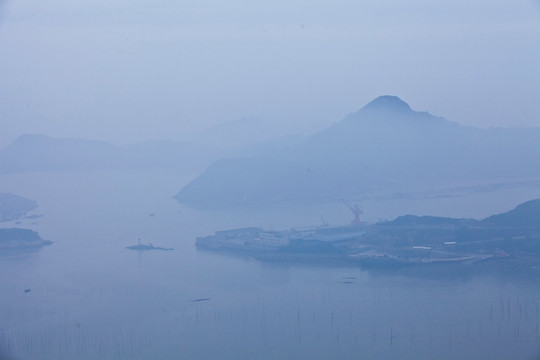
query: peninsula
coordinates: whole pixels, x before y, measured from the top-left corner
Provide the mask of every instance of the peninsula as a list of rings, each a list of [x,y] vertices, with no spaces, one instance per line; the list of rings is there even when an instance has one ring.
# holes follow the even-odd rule
[[[400,266],[420,264],[453,263],[467,263],[483,261],[489,259],[517,259],[524,264],[540,265],[540,199],[526,202],[505,213],[491,216],[482,220],[408,215],[399,217],[392,221],[376,223],[372,225],[356,224],[341,226],[325,226],[277,231],[266,230],[256,227],[218,231],[214,235],[196,238],[196,247],[207,250],[248,254],[260,260],[275,261],[344,262],[370,266]]]
[[[10,228],[0,229],[0,253],[19,251],[30,251],[37,250],[44,246],[52,244],[52,242],[41,238],[37,232],[28,229]]]
[[[14,194],[8,193],[0,193],[0,222],[6,222],[19,219],[25,216],[29,212],[35,210],[37,207],[37,203],[34,201]],[[28,215],[31,216],[38,216],[36,215]]]

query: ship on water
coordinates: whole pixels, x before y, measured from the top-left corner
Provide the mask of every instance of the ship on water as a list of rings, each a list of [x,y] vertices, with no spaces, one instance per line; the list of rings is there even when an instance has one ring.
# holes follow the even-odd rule
[[[146,251],[151,250],[161,250],[166,251],[175,250],[172,248],[166,248],[155,246],[151,243],[146,244],[142,243],[140,237],[138,240],[138,244],[136,245],[128,246],[125,248],[132,250]]]

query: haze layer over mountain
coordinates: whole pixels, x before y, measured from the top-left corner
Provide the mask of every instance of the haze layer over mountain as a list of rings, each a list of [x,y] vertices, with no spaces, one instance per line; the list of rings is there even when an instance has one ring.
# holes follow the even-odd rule
[[[162,140],[157,140],[122,146],[117,146],[106,142],[82,139],[66,138],[56,139],[40,135],[22,135],[6,148],[0,150],[0,174],[35,171],[61,171],[84,170],[113,169],[137,169],[174,168],[186,171],[200,172],[223,154],[223,150],[210,146],[178,141]]]
[[[196,143],[208,145],[228,149],[242,149],[275,139],[288,136],[294,132],[284,126],[267,121],[252,117],[244,117],[239,120],[222,123],[211,127],[193,136],[190,140]]]
[[[481,129],[463,126],[429,114],[412,110],[408,104],[394,96],[381,96],[329,128],[314,135],[299,144],[283,150],[271,151],[253,158],[219,160],[179,192],[176,197],[181,202],[197,205],[253,203],[271,201],[328,200],[372,194],[388,194],[394,192],[442,189],[446,187],[519,180],[540,176],[540,168],[534,165],[540,163],[540,128],[508,129],[499,128]]]

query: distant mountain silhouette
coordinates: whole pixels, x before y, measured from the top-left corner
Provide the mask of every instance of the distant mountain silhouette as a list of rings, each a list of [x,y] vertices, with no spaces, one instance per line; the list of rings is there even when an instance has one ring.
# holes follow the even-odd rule
[[[459,184],[466,184],[540,176],[540,141],[540,129],[504,129],[500,128],[482,129],[462,126],[431,114],[412,110],[407,103],[394,96],[383,96],[374,100],[355,113],[351,113],[341,121],[293,146],[272,151],[252,158],[218,161],[180,191],[176,197],[179,201],[196,205],[216,203],[233,204],[279,201],[338,199],[342,197],[359,196],[373,192],[386,193],[425,188],[438,189]]]
[[[520,204],[514,209],[508,212],[491,216],[483,220],[481,224],[502,227],[540,227],[540,199],[536,199]]]
[[[429,226],[461,228],[469,226],[480,227],[487,227],[504,228],[513,227],[522,229],[525,228],[540,228],[540,199],[535,199],[523,203],[511,210],[503,213],[490,216],[480,221],[466,218],[456,218],[425,216],[406,215],[398,217],[394,220],[381,223],[381,225],[411,227],[431,227]]]
[[[55,139],[39,135],[22,135],[16,139],[13,143],[4,149],[0,150],[0,172],[5,173],[27,171],[53,171],[74,169],[95,168],[99,166],[104,167],[110,167],[117,161],[118,153],[118,148],[111,144],[103,142],[69,138]]]
[[[222,154],[222,150],[209,146],[177,141],[160,140],[145,142],[123,146],[118,146],[100,141],[69,138],[56,139],[40,135],[22,135],[6,148],[0,150],[0,173],[9,173],[39,171],[62,171],[108,169],[143,168],[177,168],[189,171],[201,171]]]
[[[242,149],[251,147],[264,142],[273,141],[280,138],[289,137],[292,131],[283,126],[267,121],[253,117],[246,117],[239,120],[221,123],[207,129],[195,135],[191,140],[197,143],[219,147],[226,149]]]

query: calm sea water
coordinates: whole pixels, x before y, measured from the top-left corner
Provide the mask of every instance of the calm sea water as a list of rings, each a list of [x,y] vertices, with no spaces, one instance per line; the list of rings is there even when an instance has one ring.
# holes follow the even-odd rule
[[[253,225],[276,229],[311,224],[348,222],[351,216],[342,204],[255,207],[248,210],[200,211],[181,207],[171,198],[190,178],[179,173],[153,172],[36,173],[0,176],[0,192],[12,192],[37,200],[42,218],[24,221],[20,226],[34,229],[54,244],[32,254],[0,257],[0,359],[387,359],[538,359],[540,352],[540,280],[534,275],[509,271],[477,272],[472,269],[372,270],[350,267],[260,263],[248,257],[229,256],[197,251],[194,245],[195,237],[210,234],[216,230]],[[522,201],[540,197],[539,188],[506,189],[454,198],[367,201],[363,204],[367,220],[392,217],[406,213],[481,217],[508,210]],[[162,247],[174,247],[174,251],[141,252],[126,250],[125,246],[136,244],[138,238]],[[13,227],[15,223],[0,223],[1,227]]]

